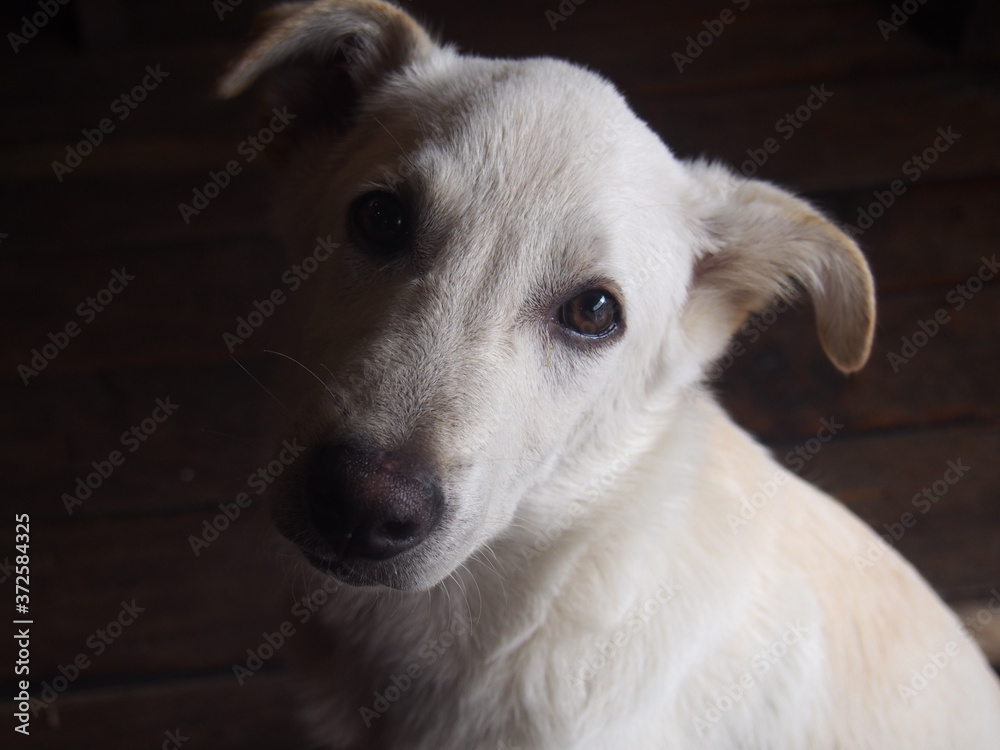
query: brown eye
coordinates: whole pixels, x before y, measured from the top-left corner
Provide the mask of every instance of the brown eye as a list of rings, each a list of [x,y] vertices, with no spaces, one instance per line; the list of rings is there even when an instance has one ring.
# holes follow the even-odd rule
[[[394,253],[403,248],[409,237],[409,231],[406,214],[402,203],[398,197],[390,193],[381,191],[372,191],[361,196],[353,202],[349,214],[352,236],[368,248],[382,254]]]
[[[580,335],[590,338],[602,338],[616,332],[620,323],[620,308],[614,297],[607,291],[600,289],[593,289],[580,294],[564,304],[560,311],[560,321],[563,326]]]

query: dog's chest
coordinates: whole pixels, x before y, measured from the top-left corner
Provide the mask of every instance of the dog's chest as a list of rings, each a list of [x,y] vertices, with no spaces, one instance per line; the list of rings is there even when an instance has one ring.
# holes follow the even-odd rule
[[[567,738],[574,732],[569,698],[574,689],[567,681],[554,686],[551,681],[565,679],[568,656],[531,638],[517,644],[502,622],[488,623],[481,613],[474,613],[479,619],[473,622],[468,615],[428,618],[423,627],[409,627],[404,619],[396,630],[382,622],[338,624],[327,633],[338,644],[336,659],[325,670],[326,695],[322,706],[313,706],[325,719],[330,736],[351,737],[347,747],[360,750],[465,750],[469,748],[520,748],[553,747],[553,737]],[[424,618],[409,616],[419,622]]]

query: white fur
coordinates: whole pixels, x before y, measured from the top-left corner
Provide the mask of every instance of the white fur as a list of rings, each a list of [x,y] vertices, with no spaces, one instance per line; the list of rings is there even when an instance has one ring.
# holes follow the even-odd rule
[[[485,61],[438,46],[401,10],[373,0],[283,6],[271,27],[223,82],[233,96],[263,75],[299,107],[324,95],[323,78],[339,45],[353,44],[346,71],[358,89],[357,108],[346,124],[307,123],[287,155],[279,190],[279,214],[286,239],[304,253],[318,236],[331,235],[343,248],[310,289],[307,361],[330,368],[328,399],[306,404],[302,423],[315,440],[347,435],[432,457],[448,507],[440,527],[419,547],[360,571],[373,586],[342,586],[322,616],[330,637],[314,664],[308,715],[321,746],[339,750],[600,749],[996,748],[1000,742],[1000,690],[981,654],[937,596],[892,549],[870,567],[857,564],[878,538],[841,506],[782,468],[718,408],[700,381],[747,315],[801,289],[814,301],[822,344],[837,367],[855,371],[868,356],[874,319],[871,277],[858,249],[810,206],[773,186],[736,177],[719,166],[680,163],[599,76],[555,60]],[[350,200],[377,185],[415,195],[421,240],[404,263],[380,268],[354,247],[343,229]],[[589,279],[613,285],[625,310],[625,335],[589,351],[554,336],[546,310]],[[906,698],[898,687],[946,649],[954,653],[925,688]],[[308,548],[311,534],[294,499],[285,498],[275,512]],[[760,487],[774,490],[745,523],[733,523]],[[375,701],[395,687],[398,697],[382,712]]]

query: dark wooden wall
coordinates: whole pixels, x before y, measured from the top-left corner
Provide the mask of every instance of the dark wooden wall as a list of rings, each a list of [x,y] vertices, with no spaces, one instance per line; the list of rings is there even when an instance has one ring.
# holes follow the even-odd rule
[[[268,440],[281,407],[230,358],[220,334],[274,285],[286,263],[267,235],[265,171],[250,167],[187,225],[176,208],[229,159],[254,126],[250,102],[220,103],[210,96],[214,79],[245,37],[259,2],[238,3],[220,19],[211,0],[83,0],[67,5],[15,53],[9,39],[0,48],[0,307],[2,355],[0,594],[5,613],[13,599],[14,513],[31,513],[31,675],[35,693],[67,672],[66,689],[34,720],[26,748],[159,748],[178,729],[190,748],[295,747],[283,654],[240,687],[231,668],[288,616],[293,602],[283,590],[281,565],[270,552],[266,514],[259,499],[196,558],[188,539],[247,487],[247,475],[270,460]],[[560,0],[493,3],[416,0],[409,6],[467,50],[495,56],[554,55],[582,62],[614,79],[640,114],[683,156],[707,155],[739,166],[770,137],[780,145],[756,173],[799,190],[847,224],[899,179],[907,187],[859,238],[878,277],[880,316],[873,359],[863,373],[845,379],[824,361],[806,308],[784,314],[739,341],[746,347],[721,377],[718,390],[739,420],[785,455],[803,445],[802,474],[837,494],[884,534],[910,512],[914,517],[896,544],[949,600],[983,607],[1000,585],[1000,390],[997,375],[1000,287],[993,278],[958,306],[955,292],[1000,251],[1000,92],[994,3],[929,1],[895,31],[878,25],[893,14],[888,3],[844,0],[753,0],[743,12],[730,0],[587,0],[559,21]],[[51,165],[107,116],[116,127],[78,167],[58,180]],[[62,497],[117,448],[125,462],[70,514]],[[18,369],[71,320],[81,329],[26,386]],[[674,58],[725,8],[735,9],[733,22],[680,72]],[[114,102],[158,65],[169,74],[125,120],[118,120]],[[132,453],[120,437],[168,398],[179,407]],[[75,312],[122,268],[135,278],[90,322]],[[775,122],[807,101],[813,86],[834,92],[787,141]],[[971,468],[922,514],[912,500],[958,460]],[[906,162],[935,143],[940,128],[961,134],[915,182]],[[949,320],[903,365],[889,358],[943,308]],[[266,385],[276,364],[256,341],[237,352],[242,366]],[[131,600],[144,611],[98,654],[99,635]],[[22,14],[38,12],[38,2],[5,3],[0,31],[20,33]],[[825,417],[843,426],[815,455],[808,450]],[[11,695],[14,677],[5,665],[0,684]],[[89,663],[76,676],[70,666],[80,654]]]

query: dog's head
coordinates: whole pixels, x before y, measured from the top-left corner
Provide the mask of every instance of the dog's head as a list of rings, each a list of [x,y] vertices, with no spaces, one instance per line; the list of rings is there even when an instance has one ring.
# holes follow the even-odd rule
[[[858,248],[809,206],[774,186],[739,178],[717,166],[681,163],[631,111],[611,85],[590,72],[549,58],[512,61],[475,58],[436,44],[414,20],[393,5],[371,0],[324,0],[278,7],[263,35],[226,75],[221,92],[232,97],[262,79],[274,104],[292,115],[291,143],[284,150],[278,214],[287,240],[305,252],[326,236],[338,247],[311,285],[310,319],[302,323],[315,348],[312,363],[329,380],[324,400],[305,407],[313,438],[308,459],[275,509],[278,526],[316,566],[351,584],[423,589],[441,580],[494,538],[534,532],[576,500],[600,494],[602,476],[649,443],[651,429],[722,352],[747,315],[802,287],[814,301],[822,344],[835,365],[847,373],[861,367],[869,352],[874,316],[871,278]]]

